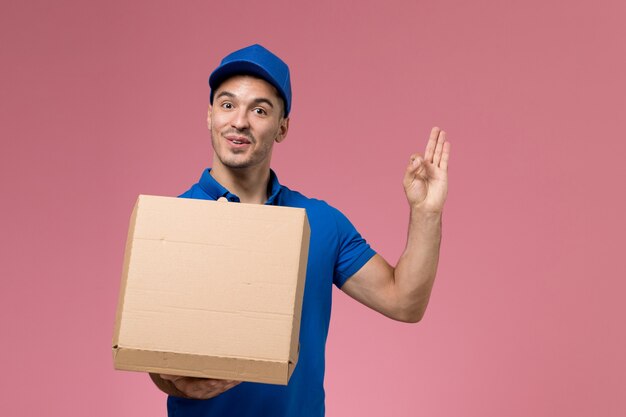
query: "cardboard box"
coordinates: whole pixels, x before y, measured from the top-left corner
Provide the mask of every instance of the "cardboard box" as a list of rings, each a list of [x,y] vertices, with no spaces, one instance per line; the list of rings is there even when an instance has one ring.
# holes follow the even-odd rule
[[[116,369],[268,383],[286,385],[297,363],[301,309],[308,254],[310,231],[305,209],[142,195],[137,200],[130,222],[113,343],[114,365]]]

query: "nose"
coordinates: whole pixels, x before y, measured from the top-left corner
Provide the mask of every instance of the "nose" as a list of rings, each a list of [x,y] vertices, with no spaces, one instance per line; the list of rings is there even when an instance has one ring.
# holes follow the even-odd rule
[[[237,111],[233,112],[233,116],[231,120],[231,126],[236,129],[242,131],[240,130],[245,130],[249,128],[248,112],[244,107],[237,109]]]

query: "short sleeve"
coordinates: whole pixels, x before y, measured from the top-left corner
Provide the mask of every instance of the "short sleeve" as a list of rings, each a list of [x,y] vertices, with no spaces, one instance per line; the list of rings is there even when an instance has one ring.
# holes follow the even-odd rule
[[[336,286],[340,288],[348,279],[362,268],[376,253],[359,233],[347,217],[337,210],[333,208],[333,214],[337,225],[338,241],[339,242],[337,259],[335,264],[333,281]]]

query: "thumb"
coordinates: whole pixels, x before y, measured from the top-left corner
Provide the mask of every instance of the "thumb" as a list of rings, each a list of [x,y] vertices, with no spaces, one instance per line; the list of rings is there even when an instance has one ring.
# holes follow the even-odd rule
[[[415,176],[420,173],[424,170],[424,165],[423,158],[420,154],[415,154],[411,156],[409,164],[405,172],[405,177],[404,179],[407,184],[413,181]]]
[[[411,166],[414,170],[418,171],[422,169],[423,167],[423,158],[419,155],[411,159]]]

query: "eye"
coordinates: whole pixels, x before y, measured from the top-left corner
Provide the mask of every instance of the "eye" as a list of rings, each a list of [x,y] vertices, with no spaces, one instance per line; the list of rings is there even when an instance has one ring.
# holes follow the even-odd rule
[[[233,107],[232,103],[228,102],[225,102],[221,104],[221,107],[225,109],[232,109]]]
[[[255,108],[253,111],[258,115],[267,115],[267,113],[265,109],[261,108]]]

